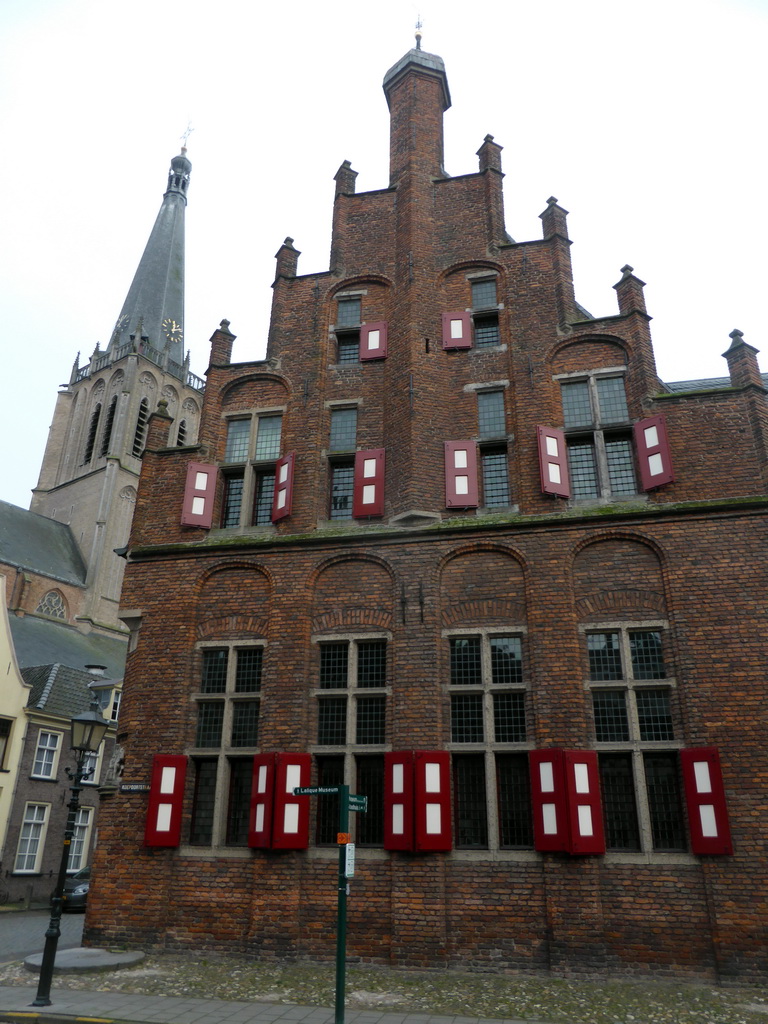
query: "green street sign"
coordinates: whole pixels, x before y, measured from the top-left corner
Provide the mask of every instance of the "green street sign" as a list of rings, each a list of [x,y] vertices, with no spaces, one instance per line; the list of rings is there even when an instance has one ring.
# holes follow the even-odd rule
[[[349,809],[352,811],[363,812],[367,812],[367,806],[368,800],[367,796],[351,794],[349,796]]]
[[[341,791],[341,786],[320,786],[318,787],[295,787],[293,791],[293,795],[314,795],[337,794]]]

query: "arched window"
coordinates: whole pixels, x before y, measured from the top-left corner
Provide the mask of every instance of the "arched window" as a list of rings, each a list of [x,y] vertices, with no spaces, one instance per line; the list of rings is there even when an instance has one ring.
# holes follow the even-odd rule
[[[66,605],[62,596],[58,591],[52,590],[45,594],[41,599],[36,609],[36,612],[54,618],[63,620],[67,618]]]
[[[140,404],[137,419],[132,449],[132,453],[135,457],[139,457],[143,450],[145,441],[147,424],[149,413],[149,404],[147,398],[143,398]]]
[[[101,403],[97,403],[92,413],[84,454],[83,465],[90,463],[93,453],[98,427],[101,411]]]
[[[112,399],[108,408],[107,414],[102,436],[102,441],[100,451],[100,457],[104,457],[108,454],[116,411],[117,401],[117,394]]]
[[[186,443],[187,429],[186,424],[186,420],[182,419],[179,424],[178,428],[177,439],[177,446],[184,446]]]

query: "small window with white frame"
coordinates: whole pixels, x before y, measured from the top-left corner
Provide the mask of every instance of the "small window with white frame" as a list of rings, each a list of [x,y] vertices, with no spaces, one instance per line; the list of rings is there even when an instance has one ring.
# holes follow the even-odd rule
[[[680,743],[676,741],[674,693],[675,683],[664,648],[665,632],[663,623],[632,626],[626,624],[584,628],[588,671],[587,687],[590,696],[601,780],[606,847],[610,851],[636,852],[640,851],[679,852],[687,849],[679,755]]]
[[[99,747],[99,751],[88,751],[83,754],[83,767],[84,771],[83,784],[97,786],[99,782],[104,746],[103,742]]]
[[[582,376],[557,377],[560,384],[570,479],[573,499],[593,499],[634,495],[638,492],[632,436],[623,370],[606,369]]]
[[[35,752],[31,774],[34,778],[47,779],[54,779],[57,771],[62,734],[41,729],[38,735],[38,740]]]
[[[195,698],[197,713],[193,759],[195,779],[189,841],[192,845],[211,846],[246,846],[253,756],[258,750],[258,734],[261,688],[265,647],[264,643],[210,642],[200,647],[200,686]]]
[[[67,873],[75,873],[87,865],[93,814],[93,807],[80,807],[77,812],[71,843],[67,869]]]
[[[33,874],[40,872],[51,805],[43,803],[35,803],[29,802],[25,806],[14,864],[14,873],[23,874]]]
[[[524,849],[533,847],[532,816],[528,768],[527,684],[523,656],[524,635],[520,632],[484,630],[445,634],[449,647],[450,747],[452,753],[456,849]]]

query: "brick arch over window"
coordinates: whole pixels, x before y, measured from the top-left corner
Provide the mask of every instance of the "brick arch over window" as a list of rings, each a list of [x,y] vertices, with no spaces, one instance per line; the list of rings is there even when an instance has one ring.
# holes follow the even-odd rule
[[[197,634],[199,638],[214,637],[218,639],[241,638],[245,635],[266,636],[268,631],[271,595],[271,584],[266,574],[253,566],[238,566],[215,570],[202,581],[198,595]]]
[[[229,413],[250,410],[257,406],[266,408],[275,405],[285,405],[290,399],[290,390],[286,381],[273,375],[263,374],[241,379],[225,391],[222,397],[222,411]]]
[[[391,629],[393,625],[395,601],[395,590],[393,577],[384,565],[371,559],[353,558],[335,561],[319,569],[315,578],[312,606],[312,633],[319,633],[325,631],[360,627],[382,629]]]
[[[526,620],[525,584],[523,567],[510,553],[496,549],[480,550],[459,552],[444,565],[440,579],[440,600],[443,626],[448,627],[456,625],[524,625]]]
[[[602,621],[667,617],[662,565],[658,554],[647,544],[628,538],[599,540],[581,549],[574,558],[573,569],[574,592],[579,620],[595,623]]]
[[[624,366],[629,362],[624,344],[612,338],[601,338],[572,340],[561,345],[554,351],[550,359],[550,369],[553,374],[588,372],[600,367]]]

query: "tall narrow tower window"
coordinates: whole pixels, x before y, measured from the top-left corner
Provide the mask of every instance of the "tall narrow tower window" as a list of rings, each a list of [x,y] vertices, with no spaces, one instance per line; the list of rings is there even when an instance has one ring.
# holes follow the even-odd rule
[[[497,302],[497,282],[494,277],[471,282],[472,314],[475,344],[477,348],[494,346],[500,344],[499,318]]]
[[[147,423],[149,414],[149,404],[147,398],[143,398],[140,403],[134,435],[132,450],[132,454],[136,457],[140,456],[143,450],[146,436]]]
[[[90,463],[93,453],[102,406],[99,402],[95,407],[92,414],[83,459],[83,465]]]
[[[117,394],[112,399],[108,408],[107,414],[102,436],[102,442],[100,450],[100,457],[104,457],[108,454],[110,445],[117,405]]]
[[[186,420],[182,419],[179,424],[178,428],[177,439],[177,446],[184,446],[186,443],[187,429],[186,424]]]

